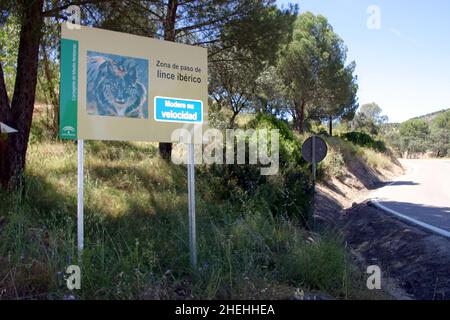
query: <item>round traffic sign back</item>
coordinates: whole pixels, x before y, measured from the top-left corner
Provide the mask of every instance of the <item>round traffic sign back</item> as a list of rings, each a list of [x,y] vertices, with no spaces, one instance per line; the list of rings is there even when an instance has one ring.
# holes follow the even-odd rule
[[[315,141],[314,145],[315,144],[314,148],[315,152],[315,163],[321,162],[326,157],[328,149],[326,142],[321,138],[317,136],[311,136],[303,143],[302,148],[302,156],[307,162],[312,163],[313,161],[313,138]]]

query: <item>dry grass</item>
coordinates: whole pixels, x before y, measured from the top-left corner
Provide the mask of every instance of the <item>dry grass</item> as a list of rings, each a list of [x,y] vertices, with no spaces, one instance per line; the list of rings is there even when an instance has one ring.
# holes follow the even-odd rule
[[[355,157],[358,158],[368,165],[370,168],[388,170],[392,167],[392,163],[396,161],[389,153],[383,153],[375,151],[371,149],[358,146],[353,144],[338,137],[325,137],[326,140],[331,148],[330,157],[336,156],[336,154],[341,154],[345,162],[347,163],[355,159]]]
[[[244,189],[231,200],[217,197],[218,190],[211,189],[211,179],[222,179],[211,175],[197,176],[197,223],[199,250],[199,270],[191,270],[189,262],[186,168],[161,160],[157,155],[155,144],[119,142],[87,142],[85,161],[85,250],[83,258],[83,290],[74,294],[80,298],[130,299],[150,298],[173,299],[206,298],[277,299],[293,296],[298,289],[319,291],[334,297],[348,299],[375,296],[365,289],[362,274],[353,266],[341,240],[334,236],[311,234],[300,226],[298,221],[284,217],[274,217],[270,210],[270,200],[248,195]],[[34,298],[59,299],[69,294],[62,277],[67,266],[76,262],[76,145],[72,142],[57,142],[49,140],[46,129],[34,127],[27,159],[25,195],[15,194],[0,194],[0,215],[3,219],[0,232],[0,298]]]

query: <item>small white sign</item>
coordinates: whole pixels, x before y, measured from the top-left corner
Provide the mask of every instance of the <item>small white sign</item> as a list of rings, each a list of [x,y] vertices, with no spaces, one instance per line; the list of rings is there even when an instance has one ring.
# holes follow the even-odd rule
[[[5,124],[1,122],[0,123],[0,133],[5,133],[9,134],[12,133],[16,133],[19,131],[15,129],[11,127],[10,127]]]

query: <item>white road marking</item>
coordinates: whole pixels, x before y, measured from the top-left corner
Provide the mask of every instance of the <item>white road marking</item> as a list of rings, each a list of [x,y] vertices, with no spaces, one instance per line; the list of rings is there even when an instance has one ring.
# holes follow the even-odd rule
[[[438,234],[450,239],[450,232],[447,231],[436,227],[418,220],[409,217],[389,208],[381,204],[375,199],[371,199],[371,202],[375,205],[381,209],[394,215],[404,220],[406,220]]]
[[[450,239],[450,232],[448,231],[422,221],[418,220],[387,207],[387,206],[380,203],[386,200],[405,202],[414,202],[414,204],[425,205],[432,203],[435,203],[442,206],[448,206],[448,202],[442,199],[442,194],[440,194],[440,198],[430,198],[429,195],[436,195],[436,191],[449,190],[446,185],[449,183],[450,179],[442,179],[443,175],[445,176],[446,172],[440,172],[441,176],[439,180],[441,184],[439,189],[434,188],[427,195],[427,197],[421,197],[421,194],[416,192],[409,194],[413,197],[412,200],[406,198],[396,190],[388,188],[403,180],[412,180],[418,185],[421,183],[427,183],[427,187],[431,185],[428,180],[423,181],[423,177],[419,175],[424,174],[423,167],[417,167],[421,165],[420,162],[410,162],[412,161],[404,163],[407,164],[407,169],[403,175],[395,179],[383,187],[373,192],[371,201],[374,205],[388,213],[392,214],[403,220],[405,220],[433,232]],[[411,187],[407,192],[411,192]]]

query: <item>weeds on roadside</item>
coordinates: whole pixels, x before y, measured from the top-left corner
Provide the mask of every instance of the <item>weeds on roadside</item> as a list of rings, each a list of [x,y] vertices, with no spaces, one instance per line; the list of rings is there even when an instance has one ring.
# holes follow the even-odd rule
[[[255,188],[250,190],[240,176],[248,177],[245,172],[229,172],[232,183],[221,191],[220,187],[229,176],[218,175],[208,168],[199,168],[197,179],[197,220],[199,264],[198,270],[191,270],[189,258],[186,175],[184,167],[168,163],[156,157],[155,144],[107,142],[90,142],[86,144],[85,203],[85,247],[82,263],[82,290],[72,292],[67,289],[64,277],[67,266],[78,263],[76,249],[76,146],[70,142],[52,142],[45,138],[35,137],[29,149],[24,194],[0,193],[0,299],[63,299],[71,295],[84,299],[230,299],[286,299],[292,297],[298,288],[308,291],[319,291],[333,297],[344,298],[360,297],[365,292],[362,288],[361,273],[353,267],[342,241],[336,236],[314,234],[304,228],[308,197],[303,188],[301,168],[285,164],[281,176],[263,181],[256,180]],[[284,152],[288,155],[296,150],[291,139]],[[235,192],[232,197],[223,196],[231,186]]]

